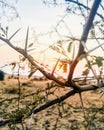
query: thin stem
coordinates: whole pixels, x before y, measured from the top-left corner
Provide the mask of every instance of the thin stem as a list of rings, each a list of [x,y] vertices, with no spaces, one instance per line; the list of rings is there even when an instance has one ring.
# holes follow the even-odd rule
[[[18,80],[17,78],[18,82],[18,111],[20,107],[20,103],[21,93],[21,89],[20,76],[20,63],[17,65],[19,65],[18,68]]]

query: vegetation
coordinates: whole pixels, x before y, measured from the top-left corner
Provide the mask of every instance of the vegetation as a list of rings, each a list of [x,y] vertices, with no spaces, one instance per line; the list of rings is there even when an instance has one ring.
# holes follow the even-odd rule
[[[93,89],[96,94],[95,90],[99,89],[101,93],[101,97],[104,93],[103,89],[104,85],[104,79],[103,75],[104,67],[104,60],[103,56],[98,55],[94,55],[93,52],[99,49],[104,52],[103,46],[104,34],[103,25],[104,27],[104,18],[103,16],[104,8],[103,6],[104,2],[100,0],[94,0],[92,4],[90,0],[87,0],[87,2],[84,2],[76,0],[65,0],[67,3],[67,13],[70,13],[74,15],[78,15],[83,18],[83,24],[82,26],[83,30],[80,38],[75,37],[70,34],[67,36],[60,35],[58,28],[61,22],[64,21],[64,16],[60,21],[55,29],[59,37],[52,45],[48,46],[48,49],[58,54],[59,54],[60,58],[56,56],[56,60],[53,68],[51,70],[50,67],[53,67],[45,64],[39,61],[39,59],[32,56],[30,52],[34,49],[34,44],[28,43],[29,37],[29,27],[27,28],[25,44],[25,48],[20,48],[11,42],[15,35],[21,30],[19,29],[11,35],[13,36],[8,37],[8,32],[7,28],[1,28],[1,34],[0,39],[12,48],[24,56],[20,58],[20,63],[18,63],[18,67],[17,90],[17,94],[18,96],[7,99],[1,101],[1,104],[6,101],[12,102],[14,100],[18,101],[16,103],[17,109],[13,110],[6,115],[2,109],[1,113],[3,113],[7,120],[2,120],[1,125],[9,123],[10,129],[14,129],[18,126],[14,124],[20,122],[23,130],[24,129],[23,120],[31,115],[31,118],[35,114],[44,110],[47,109],[48,115],[54,109],[54,115],[57,115],[56,119],[53,125],[53,130],[58,129],[79,129],[83,128],[92,129],[97,129],[104,128],[104,126],[99,125],[94,122],[102,122],[97,119],[103,119],[103,117],[99,118],[99,116],[103,115],[103,110],[104,108],[101,104],[100,108],[96,108],[96,105],[92,103],[89,109],[85,108],[83,102],[82,95]],[[25,88],[22,85],[20,79],[20,70],[22,62],[27,62],[28,59],[30,69],[31,71],[29,77],[38,70],[48,79],[44,88],[40,87],[36,84],[35,92],[26,94],[27,86],[29,87],[30,83],[28,85],[24,84]],[[79,122],[77,118],[72,120],[66,117],[70,115],[69,110],[73,113],[81,110],[80,108],[73,112],[71,108],[75,108],[70,104],[64,101],[72,98],[70,97],[74,95],[79,94],[81,105],[84,114],[84,118],[80,122],[82,126],[79,126]],[[85,67],[82,74],[84,78],[81,83],[80,78],[76,79],[74,77],[74,75],[76,68],[81,61],[85,60]],[[87,42],[92,39],[95,46],[95,43],[99,44],[88,50]],[[65,126],[62,119],[62,123],[59,127],[58,124],[63,116],[65,118],[72,124],[70,125],[67,123]],[[46,130],[50,129],[50,120],[46,119],[43,124]],[[57,76],[57,70],[59,67],[60,72],[62,68],[64,72],[67,76],[65,79],[63,75]],[[89,74],[92,74],[93,79],[97,82],[94,83],[92,82],[88,83],[87,80]],[[13,87],[13,91],[4,90],[9,93],[16,92]],[[26,100],[27,96],[32,96],[30,101]],[[37,118],[34,117],[35,122],[37,122]],[[54,1],[56,5],[57,5],[57,1]],[[24,102],[22,99],[25,99],[25,104]],[[51,111],[49,107],[53,108]],[[39,129],[42,129],[41,125]],[[32,122],[31,119],[30,117],[30,122]],[[98,112],[99,110],[102,110],[98,113]],[[30,126],[26,127],[28,129]],[[46,50],[44,51],[41,52],[46,52]],[[43,83],[40,85],[43,86]],[[93,111],[93,113],[89,113]],[[62,115],[62,111],[64,115]]]
[[[3,71],[0,70],[0,81],[4,80],[4,75],[5,75]]]
[[[65,130],[82,129],[86,128],[87,129],[100,129],[104,128],[103,120],[104,118],[104,107],[103,103],[104,99],[102,97],[98,103],[99,91],[93,92],[87,92],[82,94],[82,95],[84,102],[84,107],[86,114],[86,119],[83,115],[83,113],[80,104],[80,100],[77,94],[64,101],[59,104],[54,105],[48,108],[44,111],[40,111],[39,113],[31,115],[32,111],[32,110],[36,108],[42,104],[44,104],[48,101],[52,100],[54,98],[59,97],[63,94],[69,91],[70,90],[55,85],[55,83],[49,80],[44,81],[31,80],[27,80],[27,78],[23,77],[20,78],[21,86],[21,94],[19,94],[19,88],[18,79],[6,77],[4,81],[0,83],[0,90],[3,90],[0,94],[1,99],[0,102],[0,128],[1,130],[5,128],[5,130],[18,129],[29,129],[33,130],[44,129],[50,129],[48,130],[54,129]],[[24,85],[25,82],[25,87]]]

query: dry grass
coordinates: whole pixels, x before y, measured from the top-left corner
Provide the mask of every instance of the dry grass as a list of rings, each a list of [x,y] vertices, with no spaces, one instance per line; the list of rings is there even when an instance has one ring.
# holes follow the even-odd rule
[[[103,97],[99,99],[99,91],[91,92],[84,92],[82,95],[83,100],[86,113],[86,120],[84,117],[81,107],[79,95],[77,94],[71,97],[61,104],[57,104],[51,107],[32,116],[31,122],[29,117],[28,116],[29,112],[34,108],[44,103],[48,100],[50,100],[62,95],[63,94],[68,91],[67,89],[63,88],[52,88],[51,90],[43,91],[47,86],[48,83],[51,84],[51,81],[47,80],[41,81],[30,81],[29,79],[25,78],[20,78],[20,90],[22,91],[19,91],[18,79],[8,79],[6,76],[5,80],[0,82],[0,118],[6,119],[9,118],[13,119],[12,122],[2,127],[0,127],[0,130],[11,130],[9,129],[17,130],[16,127],[21,130],[30,127],[29,130],[103,130],[104,128],[104,123],[103,125],[104,117],[104,106],[103,108],[104,101],[104,97]],[[14,118],[22,118],[23,120],[22,124],[20,123],[15,122]],[[18,110],[18,104],[19,106],[19,113],[17,112]],[[47,93],[51,92],[49,93],[52,93],[46,96]],[[29,121],[30,121],[30,125],[29,126]]]

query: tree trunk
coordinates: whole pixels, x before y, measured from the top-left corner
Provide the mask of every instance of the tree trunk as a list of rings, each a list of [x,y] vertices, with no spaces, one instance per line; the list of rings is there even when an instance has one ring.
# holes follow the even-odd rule
[[[97,12],[99,5],[101,1],[102,0],[94,0],[90,13],[88,18],[85,24],[82,35],[80,41],[79,50],[77,55],[75,59],[72,63],[70,67],[70,69],[68,77],[68,83],[70,83],[72,79],[75,68],[78,62],[79,57],[83,54],[84,54],[84,48],[82,44],[82,42],[85,44],[90,30],[93,23],[94,18]]]

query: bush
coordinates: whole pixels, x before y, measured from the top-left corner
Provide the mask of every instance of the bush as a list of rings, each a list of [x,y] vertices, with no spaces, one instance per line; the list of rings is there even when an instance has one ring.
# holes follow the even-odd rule
[[[0,81],[4,80],[4,72],[0,70]]]

